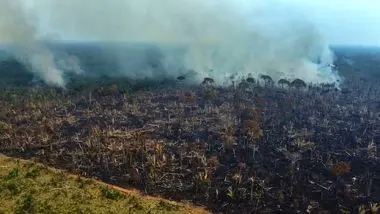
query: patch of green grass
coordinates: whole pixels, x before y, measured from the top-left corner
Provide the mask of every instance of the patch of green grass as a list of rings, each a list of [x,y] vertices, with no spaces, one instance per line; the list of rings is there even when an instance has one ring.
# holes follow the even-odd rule
[[[19,161],[0,155],[0,213],[46,213],[50,214],[59,213],[116,213],[206,213],[203,209],[191,207],[166,201],[158,198],[150,197],[145,197],[135,191],[126,191],[129,193],[123,193],[118,191],[103,183],[93,180],[70,175],[58,171],[30,161]]]
[[[42,168],[41,166],[35,166],[37,167],[33,167],[25,174],[25,178],[35,178],[40,175],[40,170],[41,172]]]
[[[36,206],[35,201],[31,195],[28,195],[24,196],[16,202],[15,213],[19,214],[23,214],[36,213]]]
[[[16,183],[14,182],[6,182],[2,185],[6,191],[7,189],[11,195],[16,195],[20,192],[18,188]]]
[[[19,173],[19,168],[18,166],[13,168],[9,171],[8,175],[3,179],[7,180],[10,180],[15,178],[18,177]]]
[[[120,192],[116,191],[112,189],[107,186],[102,186],[100,189],[101,192],[104,197],[108,199],[114,200],[118,200],[121,196]]]
[[[164,203],[163,201],[160,201],[158,205],[160,208],[165,210],[172,211],[180,211],[181,209],[181,207],[175,204]]]

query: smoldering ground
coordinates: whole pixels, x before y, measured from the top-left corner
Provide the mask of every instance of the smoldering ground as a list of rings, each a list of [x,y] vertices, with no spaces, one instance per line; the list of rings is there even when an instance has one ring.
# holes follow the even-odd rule
[[[7,13],[8,19],[18,19],[21,25],[1,25],[1,32],[8,32],[12,43],[20,47],[16,53],[32,65],[32,70],[48,83],[64,85],[63,73],[66,69],[57,69],[55,55],[36,41],[39,35],[54,33],[66,41],[102,43],[111,43],[115,45],[99,48],[99,52],[111,59],[118,65],[116,70],[106,70],[102,71],[111,75],[120,75],[134,78],[149,77],[156,78],[162,76],[176,77],[194,70],[196,79],[211,77],[219,84],[226,84],[231,76],[246,76],[250,74],[255,77],[265,73],[275,79],[286,78],[300,78],[308,82],[336,82],[340,77],[332,68],[334,55],[311,20],[307,20],[307,12],[288,4],[277,1],[255,1],[241,0],[237,1],[219,0],[202,1],[198,0],[165,0],[161,1],[143,0],[115,0],[111,1],[95,0],[84,0],[80,1],[70,0],[30,0],[30,7],[22,9],[20,4],[5,4],[12,6],[12,12]],[[41,18],[31,22],[27,15]],[[85,74],[92,71],[84,70]]]

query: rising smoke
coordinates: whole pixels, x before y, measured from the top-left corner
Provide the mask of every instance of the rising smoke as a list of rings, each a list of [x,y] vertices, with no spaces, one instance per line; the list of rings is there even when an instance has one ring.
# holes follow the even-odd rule
[[[305,16],[290,5],[283,4],[279,1],[239,0],[163,0],[159,1],[149,0],[114,0],[110,1],[98,0],[35,0],[34,12],[46,15],[49,24],[69,38],[83,38],[97,42],[110,42],[120,44],[146,44],[153,45],[157,50],[155,66],[142,66],[146,61],[146,55],[138,51],[128,52],[119,48],[103,50],[118,62],[120,70],[116,74],[137,78],[145,76],[156,77],[162,75],[175,77],[181,75],[186,75],[188,71],[195,71],[197,78],[212,77],[218,84],[223,84],[232,76],[246,76],[250,74],[255,77],[264,74],[270,75],[276,80],[283,78],[301,78],[308,82],[334,82],[340,79],[338,74],[331,69],[334,56],[313,24],[306,20]],[[21,21],[22,25],[13,26],[7,25],[1,27],[1,32],[9,28],[18,36],[11,36],[13,42],[24,47],[28,47],[27,51],[21,51],[27,57],[39,75],[43,77],[48,83],[65,84],[61,74],[54,66],[51,55],[37,43],[34,37],[36,33],[33,26],[22,20],[28,20],[20,9],[13,7],[13,11],[8,13],[10,17],[14,16]],[[161,67],[161,72],[157,72],[157,67]]]
[[[28,13],[26,5],[21,2],[21,0],[1,0],[0,15],[0,42],[8,48],[6,48],[15,58],[23,63],[28,69],[30,71],[50,85],[62,87],[65,85],[64,74],[63,76],[64,71],[75,72],[81,72],[79,66],[74,57],[62,54],[59,60],[61,67],[56,64],[56,58],[53,52],[47,48],[45,44],[38,38],[37,21],[35,14]]]

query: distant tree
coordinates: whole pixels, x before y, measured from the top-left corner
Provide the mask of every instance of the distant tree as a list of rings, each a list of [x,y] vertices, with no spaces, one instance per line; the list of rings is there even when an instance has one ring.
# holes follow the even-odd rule
[[[291,84],[290,81],[289,81],[285,79],[280,79],[278,82],[278,84],[282,86],[282,87],[286,85],[286,86],[290,87]]]
[[[180,76],[179,77],[178,75],[177,80],[180,80],[181,81],[186,79],[187,78],[183,75]]]
[[[301,88],[305,88],[307,86],[305,82],[303,80],[299,79],[296,79],[292,81],[291,86],[299,89]]]
[[[232,74],[229,78],[232,84],[233,88],[235,88],[235,82],[236,74]]]
[[[214,80],[211,78],[208,77],[204,78],[204,79],[202,83],[204,85],[209,85],[214,83]]]
[[[252,83],[250,84],[255,83],[255,79],[251,77],[249,77],[245,80],[247,81],[245,82]]]
[[[274,85],[273,84],[274,82],[272,78],[268,75],[260,75],[260,77],[263,81],[264,80],[266,86]]]

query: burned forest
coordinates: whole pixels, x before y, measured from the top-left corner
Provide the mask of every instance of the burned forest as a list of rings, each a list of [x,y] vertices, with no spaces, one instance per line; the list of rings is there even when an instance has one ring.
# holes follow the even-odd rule
[[[135,187],[147,194],[180,201],[188,201],[205,207],[215,213],[380,213],[380,162],[377,147],[380,141],[380,87],[377,80],[364,72],[354,72],[355,68],[345,63],[343,55],[339,55],[337,65],[338,72],[346,74],[339,88],[332,84],[307,84],[301,79],[282,79],[276,82],[268,76],[235,80],[235,84],[228,87],[217,87],[211,77],[196,85],[181,84],[187,77],[181,76],[174,80],[161,81],[154,85],[150,82],[130,84],[128,79],[107,79],[108,82],[82,83],[63,89],[35,85],[3,87],[0,93],[0,152],[9,156],[36,160],[51,166],[88,177],[94,177],[106,182],[123,187]]]

